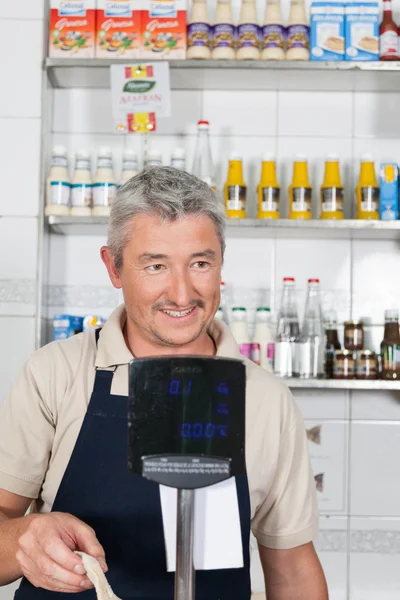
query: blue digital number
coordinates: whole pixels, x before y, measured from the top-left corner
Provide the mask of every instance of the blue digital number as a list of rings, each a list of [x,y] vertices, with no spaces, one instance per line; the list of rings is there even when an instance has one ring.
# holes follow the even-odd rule
[[[203,434],[203,425],[200,423],[195,423],[193,427],[193,437],[196,438],[201,438]]]
[[[183,423],[181,426],[181,438],[190,439],[211,439],[218,435],[221,437],[227,437],[227,433],[228,425],[216,425],[213,423],[208,423],[204,425],[201,423]]]
[[[189,381],[188,383],[187,390],[188,395],[191,391],[192,381]]]
[[[179,395],[180,393],[180,381],[178,380],[173,380],[170,382],[169,393],[171,395]]]
[[[213,438],[215,434],[215,426],[213,423],[209,423],[206,425],[205,432],[205,437],[208,438]]]
[[[191,438],[191,428],[192,430],[191,424],[187,423],[183,423],[181,429],[181,437],[184,438]]]

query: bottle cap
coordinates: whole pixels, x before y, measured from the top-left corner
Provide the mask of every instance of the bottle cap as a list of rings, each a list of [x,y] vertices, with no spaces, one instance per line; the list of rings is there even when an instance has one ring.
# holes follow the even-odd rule
[[[373,158],[372,154],[368,153],[366,153],[361,156],[361,162],[373,162]]]
[[[320,284],[320,280],[317,278],[312,278],[308,279],[308,284]]]
[[[112,157],[112,149],[109,147],[100,147],[99,151],[98,152],[98,156],[100,156],[110,158]]]
[[[305,154],[300,153],[295,155],[295,162],[307,162],[307,158]]]
[[[133,150],[129,148],[126,148],[123,153],[123,159],[130,160],[137,160],[137,153]]]
[[[262,154],[262,161],[265,162],[275,162],[276,160],[275,154],[271,152],[267,152]]]
[[[209,128],[209,122],[205,120],[199,120],[197,124],[199,130],[205,130]]]
[[[283,280],[285,282],[293,282],[293,283],[295,282],[295,278],[289,277],[284,277]]]
[[[180,147],[177,147],[173,149],[171,156],[172,159],[185,159],[186,155],[185,149]]]
[[[235,152],[232,152],[229,158],[230,161],[242,161],[242,157],[239,153]]]
[[[147,154],[146,160],[145,162],[147,163],[151,161],[152,162],[162,162],[162,158],[160,153],[158,152],[151,152]]]
[[[246,308],[241,306],[233,306],[232,309],[232,311],[246,311]]]
[[[259,307],[255,310],[258,312],[270,312],[270,308],[268,307]]]
[[[75,154],[76,159],[89,160],[90,160],[90,154],[87,150],[83,149],[79,149]]]
[[[399,315],[399,311],[396,309],[387,309],[389,310],[385,310],[385,320],[394,319],[392,320],[397,319],[398,321]]]
[[[66,156],[67,154],[67,149],[65,146],[59,145],[57,145],[53,147],[52,152],[53,155],[62,156]]]
[[[335,153],[329,153],[326,158],[326,162],[338,162],[339,160],[338,155]]]

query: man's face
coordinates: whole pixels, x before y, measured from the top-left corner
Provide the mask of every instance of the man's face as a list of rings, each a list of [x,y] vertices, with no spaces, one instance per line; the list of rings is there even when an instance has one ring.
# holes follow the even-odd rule
[[[122,288],[128,316],[140,334],[152,342],[163,346],[178,347],[191,343],[205,332],[219,305],[222,258],[220,242],[214,224],[209,217],[192,215],[180,220],[162,223],[159,217],[154,215],[139,215],[132,220],[132,237],[124,251],[122,268],[115,279],[108,269],[114,285]]]

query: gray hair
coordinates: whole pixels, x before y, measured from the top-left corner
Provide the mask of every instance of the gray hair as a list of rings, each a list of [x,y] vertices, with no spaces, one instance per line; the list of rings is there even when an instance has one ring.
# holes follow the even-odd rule
[[[190,215],[206,215],[213,221],[221,244],[222,256],[225,249],[225,212],[223,204],[212,189],[207,184],[196,177],[184,171],[170,167],[155,166],[147,168],[131,179],[122,187],[118,191],[115,199],[112,204],[108,228],[108,244],[114,259],[115,266],[118,270],[122,268],[124,250],[131,238],[132,231],[131,222],[136,215],[143,214],[154,214],[159,215],[162,222],[180,219]]]

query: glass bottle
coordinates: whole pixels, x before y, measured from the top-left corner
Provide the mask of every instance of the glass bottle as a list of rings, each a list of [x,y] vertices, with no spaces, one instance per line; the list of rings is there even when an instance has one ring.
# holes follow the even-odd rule
[[[327,316],[324,326],[325,326],[325,374],[327,378],[331,379],[334,375],[334,369],[335,351],[341,349],[341,345],[339,341],[338,334],[336,315],[332,312]]]
[[[294,278],[284,278],[283,283],[283,288],[281,305],[278,317],[278,323],[275,341],[274,370],[275,374],[281,377],[293,377],[296,370],[296,364],[295,345],[298,340],[300,333],[295,286],[295,282]]]
[[[296,345],[296,361],[298,369],[297,375],[301,378],[319,378],[324,376],[324,346],[325,338],[322,320],[322,315],[320,297],[320,283],[319,279],[308,279],[308,290],[304,321],[301,335]]]
[[[193,175],[204,181],[215,191],[215,187],[213,171],[213,167],[209,135],[209,121],[200,120],[197,125],[198,130],[192,172]]]
[[[381,346],[382,368],[381,379],[394,380],[400,379],[400,344],[399,321],[399,314],[398,310],[385,310],[385,322],[384,337]]]

